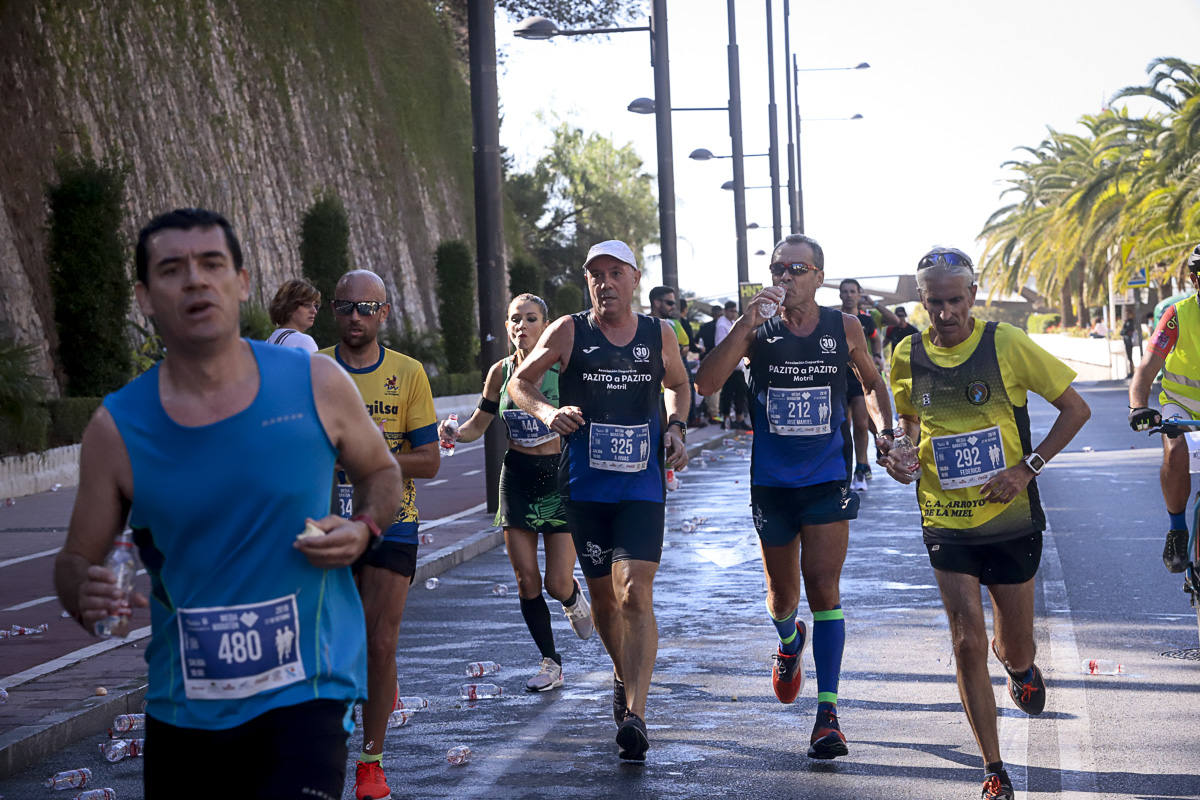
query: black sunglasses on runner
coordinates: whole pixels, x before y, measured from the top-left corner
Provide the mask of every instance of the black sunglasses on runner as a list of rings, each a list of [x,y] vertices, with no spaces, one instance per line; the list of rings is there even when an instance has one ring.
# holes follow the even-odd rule
[[[918,271],[935,266],[939,262],[950,267],[967,267],[973,269],[973,265],[969,258],[962,254],[950,251],[930,253],[921,258],[917,266]]]
[[[818,269],[815,265],[803,262],[796,262],[788,263],[776,262],[769,265],[769,270],[773,276],[782,276],[785,271],[789,272],[792,276],[799,276]]]
[[[336,314],[344,316],[350,316],[356,309],[360,316],[369,317],[375,315],[385,303],[377,301],[364,301],[334,300],[331,305]]]

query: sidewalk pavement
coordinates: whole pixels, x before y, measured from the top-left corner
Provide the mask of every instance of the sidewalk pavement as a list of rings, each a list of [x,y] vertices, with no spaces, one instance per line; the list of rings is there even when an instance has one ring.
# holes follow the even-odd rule
[[[147,687],[144,649],[150,631],[149,626],[133,631],[125,641],[101,641],[36,668],[0,680],[0,687],[9,691],[8,701],[0,704],[0,779],[12,776],[77,740],[107,731],[116,715],[141,712]],[[503,543],[502,531],[492,525],[493,517],[480,505],[421,526],[421,532],[433,533],[436,541],[419,557],[413,587]],[[714,425],[689,432],[688,453],[693,457],[713,440],[749,434],[728,432]],[[706,473],[692,471],[687,480],[701,479]]]

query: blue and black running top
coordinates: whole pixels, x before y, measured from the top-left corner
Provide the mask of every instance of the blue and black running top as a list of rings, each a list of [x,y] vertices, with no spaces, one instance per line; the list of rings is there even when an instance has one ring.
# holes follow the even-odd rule
[[[169,417],[161,404],[157,366],[103,400],[121,436],[131,463],[134,491],[129,522],[151,581],[152,636],[145,655],[150,669],[146,711],[156,719],[176,726],[212,730],[233,728],[269,710],[319,699],[350,701],[366,696],[366,641],[362,606],[349,568],[319,569],[292,545],[308,518],[321,519],[329,513],[330,480],[337,455],[316,412],[308,352],[250,341],[260,377],[259,393],[247,408],[221,421],[197,427],[182,426]]]
[[[749,351],[751,412],[754,435],[751,472],[753,486],[798,487],[849,479],[852,462],[852,444],[846,412],[846,389],[849,370],[849,352],[841,310],[821,308],[817,326],[811,334],[801,337],[790,332],[780,316],[772,318],[758,328]]]
[[[630,343],[619,347],[610,343],[588,310],[571,315],[574,326],[574,346],[568,363],[559,376],[560,406],[580,406],[587,424],[564,439],[559,475],[560,491],[564,500],[602,502],[644,501],[665,502],[665,484],[663,476],[662,421],[659,408],[664,366],[662,355],[663,339],[659,319],[638,314],[636,332]]]

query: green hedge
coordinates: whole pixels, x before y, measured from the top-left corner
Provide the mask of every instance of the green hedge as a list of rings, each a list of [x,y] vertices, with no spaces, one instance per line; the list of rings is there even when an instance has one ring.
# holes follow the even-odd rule
[[[1028,333],[1045,333],[1047,327],[1053,326],[1057,326],[1061,324],[1061,315],[1056,313],[1042,313],[1038,314],[1030,314],[1026,323]]]
[[[99,397],[76,397],[51,400],[47,402],[49,430],[48,435],[48,443],[51,448],[79,443],[84,429],[103,399]]]
[[[36,406],[27,409],[21,418],[0,418],[0,455],[8,456],[42,451],[47,449],[50,414],[44,406]]]
[[[475,372],[466,373],[451,373],[434,376],[429,378],[433,395],[435,397],[477,393],[482,391],[482,383],[481,376]]]

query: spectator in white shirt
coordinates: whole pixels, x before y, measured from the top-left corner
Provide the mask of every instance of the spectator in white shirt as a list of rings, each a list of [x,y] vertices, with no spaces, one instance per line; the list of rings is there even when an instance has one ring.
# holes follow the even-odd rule
[[[318,346],[314,339],[304,332],[312,327],[321,304],[321,293],[308,281],[302,278],[295,278],[284,282],[277,291],[270,305],[269,311],[271,320],[278,328],[265,340],[269,343],[302,349],[312,354],[318,350]]]

